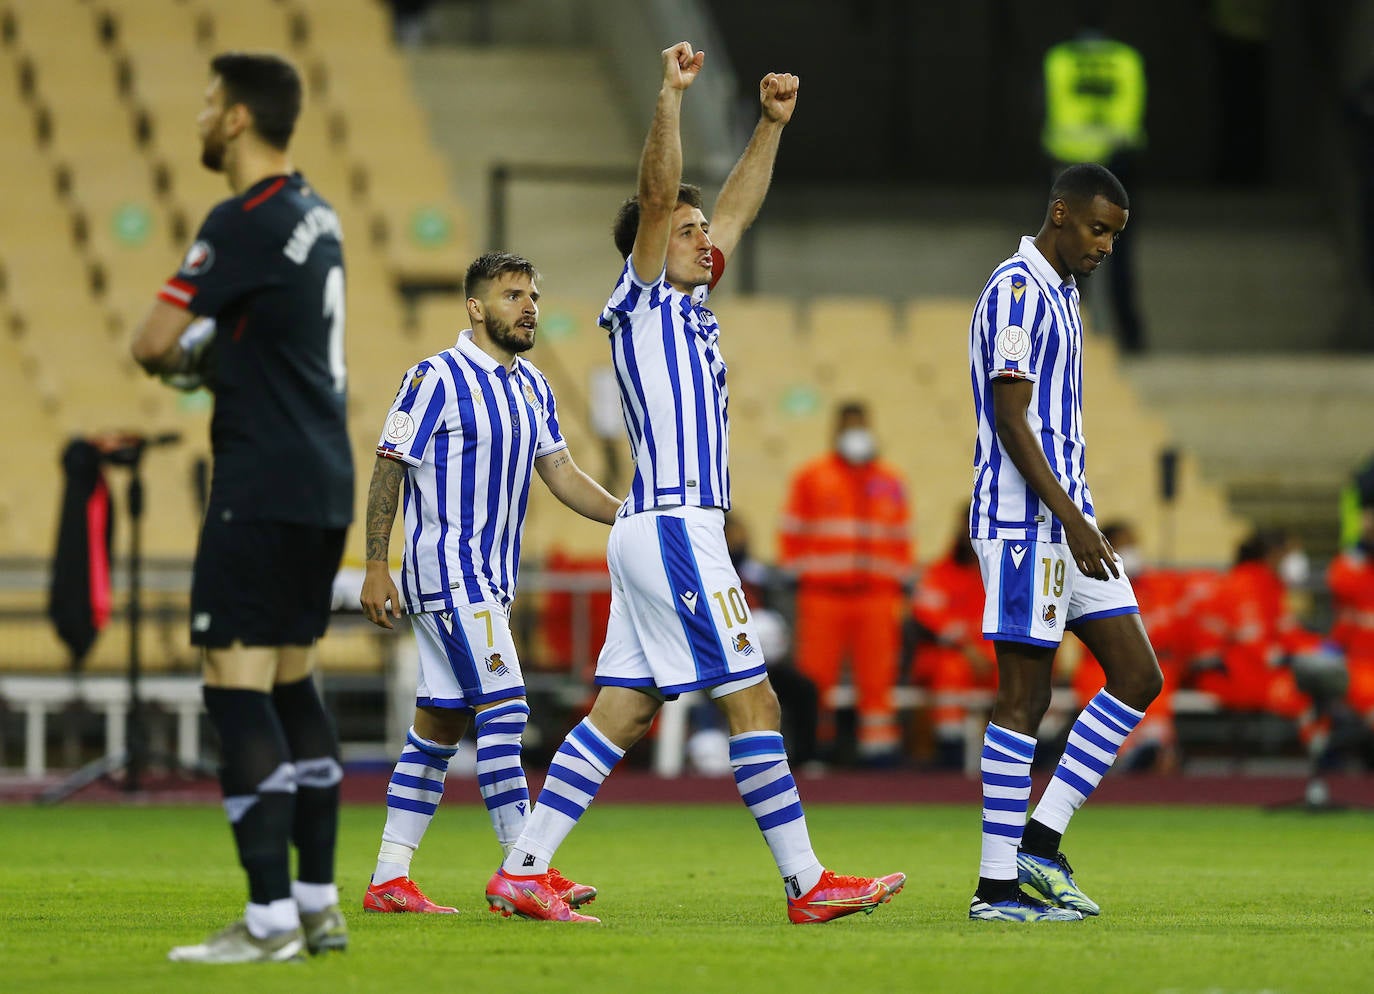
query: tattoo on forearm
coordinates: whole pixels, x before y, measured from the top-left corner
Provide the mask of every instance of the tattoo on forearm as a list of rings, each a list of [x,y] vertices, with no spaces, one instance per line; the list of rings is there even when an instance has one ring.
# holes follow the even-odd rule
[[[550,466],[550,470],[558,470],[572,461],[565,451],[554,456]]]
[[[376,461],[369,488],[366,517],[366,559],[370,561],[387,561],[389,556],[389,539],[397,509],[400,484],[407,467],[400,461],[380,456]]]

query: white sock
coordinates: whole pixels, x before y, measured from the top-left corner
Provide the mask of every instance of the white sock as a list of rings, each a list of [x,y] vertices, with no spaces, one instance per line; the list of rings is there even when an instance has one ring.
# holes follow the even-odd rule
[[[445,746],[420,737],[412,726],[390,781],[387,794],[387,817],[377,863],[372,879],[374,884],[408,875],[411,860],[436,812],[444,792],[444,782],[449,763],[459,746]]]
[[[528,704],[522,700],[511,700],[480,712],[475,716],[477,756],[476,770],[479,790],[486,806],[503,853],[508,854],[523,828],[530,806],[527,782],[521,763],[522,736],[530,714]]]
[[[255,938],[263,939],[299,928],[301,923],[296,902],[293,898],[283,898],[264,904],[247,903],[245,911],[245,921],[250,932]]]
[[[983,798],[980,877],[990,880],[1017,880],[1016,856],[1024,831],[1031,787],[1031,769],[1036,743],[1035,738],[988,723],[980,762]]]
[[[525,876],[542,874],[548,871],[551,858],[595,797],[596,792],[624,753],[600,732],[588,718],[582,720],[568,735],[552,761],[534,809],[502,867],[508,874]]]
[[[334,883],[323,884],[292,881],[292,895],[301,913],[318,913],[339,903],[337,887]]]
[[[819,881],[823,868],[814,853],[797,789],[787,759],[781,733],[760,731],[731,736],[729,742],[731,764],[739,793],[762,832],[784,881],[788,897],[799,898],[809,892]]]
[[[1072,816],[1096,788],[1114,761],[1124,741],[1145,714],[1123,703],[1102,689],[1090,700],[1072,726],[1064,752],[1052,778],[1034,812],[1034,820],[1062,835]]]

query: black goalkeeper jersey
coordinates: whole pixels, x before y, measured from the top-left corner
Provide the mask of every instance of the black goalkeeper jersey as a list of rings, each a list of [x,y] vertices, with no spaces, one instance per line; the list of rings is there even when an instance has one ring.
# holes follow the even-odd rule
[[[348,526],[352,518],[353,466],[346,421],[344,344],[345,298],[344,265],[338,219],[327,203],[298,174],[265,178],[244,192],[217,205],[206,218],[178,273],[163,287],[159,298],[216,320],[217,332],[206,361],[206,382],[216,395],[211,430],[214,466],[208,513],[224,520],[275,520],[335,528]]]

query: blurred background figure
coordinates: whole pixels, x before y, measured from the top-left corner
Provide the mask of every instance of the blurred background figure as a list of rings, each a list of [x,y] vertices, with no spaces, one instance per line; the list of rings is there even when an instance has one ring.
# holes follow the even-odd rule
[[[1361,508],[1361,529],[1357,543],[1342,550],[1332,562],[1326,575],[1332,601],[1334,623],[1330,633],[1331,642],[1345,655],[1348,678],[1346,701],[1360,721],[1359,736],[1364,767],[1374,770],[1374,506]]]
[[[1310,577],[1310,567],[1301,544],[1291,532],[1281,528],[1260,528],[1252,532],[1239,546],[1234,566],[1220,579],[1211,598],[1199,606],[1201,628],[1193,666],[1196,687],[1215,695],[1227,711],[1275,714],[1297,723],[1300,740],[1311,749],[1326,734],[1308,696],[1300,689],[1291,665],[1294,657],[1319,653],[1323,639],[1301,626],[1290,601],[1290,592],[1303,590]]]
[[[963,769],[964,757],[966,705],[950,697],[975,690],[995,692],[997,675],[992,643],[982,638],[984,589],[979,565],[969,534],[967,504],[958,516],[951,544],[946,553],[927,568],[918,581],[912,603],[912,614],[916,627],[916,645],[912,673],[913,682],[926,689],[935,697],[929,714],[935,741],[935,764],[942,769]]]
[[[890,696],[898,674],[901,624],[913,568],[907,488],[897,469],[878,458],[878,447],[865,403],[848,400],[837,407],[832,449],[799,468],[790,482],[779,534],[780,566],[796,583],[796,666],[816,685],[823,702],[838,683],[846,659],[856,691],[857,751],[860,761],[878,764],[896,761],[901,736]],[[834,714],[823,706],[818,741],[820,748],[834,747]]]
[[[1105,36],[1099,4],[1080,4],[1081,33],[1048,49],[1043,64],[1045,101],[1042,146],[1056,174],[1070,163],[1093,162],[1107,167],[1129,191],[1138,207],[1139,173],[1138,158],[1145,145],[1146,79],[1144,61],[1139,51],[1127,43]],[[1107,268],[1112,323],[1119,344],[1124,352],[1137,353],[1145,349],[1145,335],[1135,292],[1133,243],[1138,243],[1139,210],[1132,210],[1130,232],[1120,235]],[[1084,281],[1086,294],[1093,296],[1090,279]]]

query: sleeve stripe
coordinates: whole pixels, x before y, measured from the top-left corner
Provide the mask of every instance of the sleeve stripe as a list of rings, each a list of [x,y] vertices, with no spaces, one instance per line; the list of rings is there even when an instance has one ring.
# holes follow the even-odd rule
[[[197,288],[193,285],[174,278],[167,281],[159,292],[158,297],[170,303],[177,304],[184,306],[192,300],[197,292]]]

